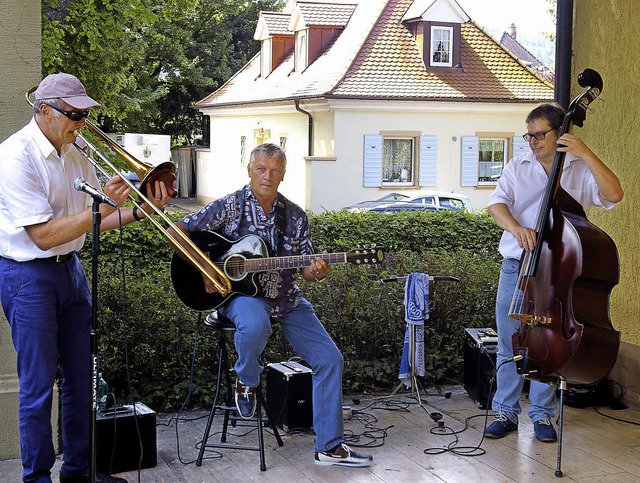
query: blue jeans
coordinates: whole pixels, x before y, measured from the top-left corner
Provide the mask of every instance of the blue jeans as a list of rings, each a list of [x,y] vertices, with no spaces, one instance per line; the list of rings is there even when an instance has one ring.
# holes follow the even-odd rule
[[[61,387],[62,433],[64,448],[64,461],[60,472],[66,475],[80,475],[88,473],[90,405],[90,349],[91,301],[88,283],[78,258],[74,256],[68,262],[50,263],[45,261],[18,262],[0,257],[0,295],[5,315],[10,324],[13,343],[17,353],[17,359],[20,444],[23,468],[23,482],[51,482],[50,471],[55,461],[51,420],[53,391],[59,358],[63,376]]]
[[[509,308],[517,285],[519,266],[519,261],[514,259],[504,259],[502,262],[496,304],[496,318],[498,337],[497,370],[497,389],[492,402],[492,409],[497,413],[501,413],[517,424],[521,408],[519,402],[524,383],[524,379],[518,375],[515,363],[511,362],[502,363],[514,357],[512,337],[520,327],[520,322],[509,317]],[[556,415],[555,392],[555,386],[532,380],[529,393],[530,404],[529,417],[534,422],[547,418],[551,418]]]
[[[308,363],[313,371],[313,423],[316,436],[315,450],[319,452],[330,450],[343,441],[344,428],[342,406],[342,380],[343,356],[316,315],[310,303],[305,299],[301,299],[297,307],[277,319],[285,336],[297,354]],[[219,309],[220,314],[234,321],[236,328],[234,340],[238,358],[235,369],[240,379],[245,385],[254,387],[258,385],[263,368],[259,359],[272,332],[270,317],[270,305],[264,298],[236,295]]]

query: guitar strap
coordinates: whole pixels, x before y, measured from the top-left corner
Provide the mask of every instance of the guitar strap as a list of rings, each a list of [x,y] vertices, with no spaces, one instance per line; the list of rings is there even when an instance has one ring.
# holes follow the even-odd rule
[[[283,251],[284,239],[285,215],[285,208],[284,197],[278,192],[277,197],[275,215],[276,216],[277,244],[275,256],[280,256],[284,255]]]

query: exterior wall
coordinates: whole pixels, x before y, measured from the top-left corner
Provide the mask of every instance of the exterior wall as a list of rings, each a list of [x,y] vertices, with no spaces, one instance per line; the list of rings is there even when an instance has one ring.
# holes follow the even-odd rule
[[[337,161],[333,163],[317,164],[313,166],[314,193],[317,187],[335,185],[338,181],[341,187],[319,195],[318,204],[336,209],[364,200],[377,198],[390,191],[410,192],[411,188],[363,188],[363,139],[365,134],[376,134],[386,131],[402,131],[437,136],[438,146],[437,186],[426,188],[414,187],[416,194],[422,190],[437,190],[458,192],[470,198],[476,211],[486,207],[494,186],[461,187],[460,180],[461,156],[461,137],[500,132],[505,138],[520,135],[526,130],[524,118],[535,104],[485,104],[428,102],[371,102],[333,101],[330,107],[335,114],[335,148]]]
[[[0,142],[2,141],[29,121],[32,111],[24,96],[26,91],[33,85],[37,84],[41,78],[40,43],[40,20],[41,4],[40,0],[6,0],[0,3],[0,64],[3,68],[0,80]],[[18,458],[20,454],[19,445],[17,398],[18,387],[15,354],[11,341],[10,329],[3,314],[0,310],[0,409],[0,459]]]
[[[619,252],[621,271],[620,284],[613,290],[610,304],[612,324],[621,330],[623,343],[616,367],[611,376],[622,384],[627,392],[625,396],[627,403],[640,408],[640,389],[637,382],[640,378],[640,301],[636,284],[640,271],[640,241],[637,236],[637,228],[640,224],[640,187],[638,183],[638,153],[640,149],[640,137],[636,132],[636,114],[640,108],[637,86],[640,70],[636,54],[640,48],[640,39],[637,34],[638,11],[636,2],[629,0],[582,0],[574,2],[574,21],[572,78],[576,79],[579,71],[587,67],[597,70],[603,78],[603,91],[601,96],[606,102],[594,102],[582,129],[576,130],[621,179],[626,197],[612,213],[596,212],[592,213],[592,221],[610,235],[616,242]],[[574,82],[572,93],[580,93],[580,87]]]
[[[327,103],[320,101],[301,105],[302,109],[312,113],[314,130],[313,156],[308,157],[308,117],[287,106],[257,112],[241,108],[211,111],[211,149],[199,152],[197,168],[198,199],[202,202],[210,201],[236,189],[247,182],[246,165],[240,164],[240,136],[246,136],[246,161],[255,144],[254,130],[261,128],[270,131],[270,142],[279,143],[280,136],[285,136],[288,166],[281,192],[304,208],[316,212],[340,209],[355,202],[376,198],[389,191],[418,192],[422,190],[437,190],[457,192],[469,196],[476,210],[485,209],[494,186],[461,187],[460,179],[461,157],[461,137],[496,133],[508,138],[521,135],[526,129],[524,119],[535,104],[485,104],[428,102],[341,101],[333,100]],[[363,188],[363,135],[391,131],[434,135],[438,136],[438,185],[430,188]],[[509,158],[513,155],[509,146]]]
[[[196,171],[197,175],[198,199],[202,204],[211,201],[238,189],[248,183],[247,165],[251,151],[257,144],[253,133],[257,129],[270,130],[270,137],[264,141],[280,144],[280,137],[286,137],[287,171],[280,190],[282,194],[304,208],[308,208],[308,191],[311,186],[304,182],[307,178],[307,165],[305,161],[308,151],[308,117],[296,111],[291,102],[278,112],[271,114],[251,112],[239,108],[229,112],[216,112],[211,117],[211,142],[209,150],[199,150]],[[245,164],[241,163],[241,136],[246,136]],[[326,145],[321,139],[317,144]]]

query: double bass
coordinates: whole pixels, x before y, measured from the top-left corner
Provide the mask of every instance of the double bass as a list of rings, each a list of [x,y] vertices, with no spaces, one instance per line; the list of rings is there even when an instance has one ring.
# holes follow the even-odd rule
[[[522,257],[517,285],[509,312],[510,317],[520,321],[520,327],[513,337],[514,354],[523,357],[518,371],[528,378],[545,382],[562,380],[575,384],[593,384],[603,379],[615,364],[620,342],[620,333],[613,327],[609,317],[609,300],[611,291],[619,281],[619,262],[617,249],[611,237],[588,220],[582,206],[559,185],[566,152],[556,152],[536,221],[537,242],[533,250],[525,252]],[[572,125],[582,126],[589,104],[601,94],[602,78],[595,70],[585,69],[579,74],[578,83],[586,90],[572,100],[564,119],[560,135],[569,132]]]

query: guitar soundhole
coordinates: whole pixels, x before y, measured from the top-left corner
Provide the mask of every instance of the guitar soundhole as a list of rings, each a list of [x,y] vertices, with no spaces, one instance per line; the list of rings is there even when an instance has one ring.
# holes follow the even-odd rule
[[[228,277],[233,280],[239,280],[245,277],[246,273],[245,258],[241,256],[237,255],[232,255],[224,261],[224,270]]]

